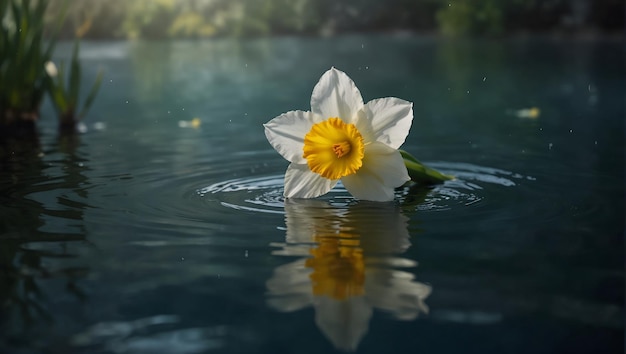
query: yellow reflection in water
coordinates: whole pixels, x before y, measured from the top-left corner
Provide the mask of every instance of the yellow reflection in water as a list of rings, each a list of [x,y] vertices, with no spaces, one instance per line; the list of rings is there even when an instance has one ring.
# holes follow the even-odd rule
[[[311,306],[315,309],[315,323],[325,336],[338,348],[344,350],[355,350],[367,332],[373,309],[385,311],[398,320],[414,320],[419,314],[429,312],[424,301],[432,291],[430,286],[414,280],[414,274],[398,269],[416,266],[416,262],[397,256],[408,249],[410,244],[407,226],[408,219],[395,204],[367,203],[363,202],[345,207],[334,207],[326,202],[318,200],[287,200],[285,204],[286,242],[273,245],[278,247],[272,254],[299,257],[296,261],[277,267],[267,283],[269,305],[278,311],[291,312]]]
[[[305,266],[314,270],[310,276],[314,296],[328,296],[337,300],[344,300],[350,297],[364,295],[365,269],[363,257],[363,250],[358,247],[359,239],[348,239],[346,243],[351,243],[354,245],[342,245],[341,239],[329,237],[314,237],[319,246],[310,250],[312,257],[305,261]]]

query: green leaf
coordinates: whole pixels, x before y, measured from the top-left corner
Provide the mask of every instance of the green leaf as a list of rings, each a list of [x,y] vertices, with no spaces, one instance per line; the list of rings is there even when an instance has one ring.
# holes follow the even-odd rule
[[[103,76],[103,72],[100,70],[97,75],[96,80],[89,93],[85,101],[82,109],[78,117],[81,119],[85,116],[90,107],[94,100],[101,85]]]
[[[444,174],[436,170],[425,165],[418,160],[413,156],[407,152],[403,150],[399,150],[404,160],[405,166],[407,167],[408,173],[412,181],[421,184],[438,184],[442,183],[446,181],[455,179],[454,176]]]
[[[75,40],[70,66],[69,81],[68,94],[70,102],[75,106],[78,101],[78,97],[80,89],[81,77],[81,70],[80,63],[78,58],[79,44],[79,40]]]

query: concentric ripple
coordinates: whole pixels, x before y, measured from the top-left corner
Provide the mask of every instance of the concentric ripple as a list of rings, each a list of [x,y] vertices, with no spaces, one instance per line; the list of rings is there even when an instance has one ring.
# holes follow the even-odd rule
[[[457,178],[433,188],[415,187],[404,187],[396,190],[396,199],[404,206],[414,206],[416,210],[427,211],[439,211],[448,210],[456,206],[470,206],[480,204],[485,198],[485,190],[492,188],[503,188],[516,186],[519,180],[533,181],[534,177],[526,177],[516,173],[503,170],[464,163],[443,163],[430,163],[430,165],[446,173],[453,175]],[[232,209],[266,213],[284,213],[283,180],[283,175],[273,175],[269,176],[254,176],[227,180],[213,184],[197,190],[198,195],[210,203],[218,203],[223,207]],[[321,198],[336,206],[345,206],[355,201],[346,190],[340,182],[331,192]]]
[[[226,207],[238,210],[244,210],[273,213],[283,213],[284,204],[283,191],[283,176],[267,176],[265,177],[255,177],[234,179],[214,184],[198,190],[198,194],[202,197],[208,198],[211,201],[216,201]]]

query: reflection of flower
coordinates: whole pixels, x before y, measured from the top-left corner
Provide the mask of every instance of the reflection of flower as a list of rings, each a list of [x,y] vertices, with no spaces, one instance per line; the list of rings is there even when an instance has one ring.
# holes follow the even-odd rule
[[[313,270],[313,272],[310,276],[312,283],[314,296],[327,296],[339,300],[344,300],[350,297],[364,295],[365,268],[362,249],[358,247],[358,239],[354,239],[350,240],[353,245],[342,245],[339,238],[343,237],[343,234],[339,234],[338,237],[314,237],[319,244],[318,247],[310,250],[311,258],[306,259],[305,266]]]
[[[396,318],[402,320],[413,320],[421,313],[426,313],[428,308],[423,301],[431,292],[431,286],[415,281],[411,273],[393,268],[415,266],[415,262],[392,255],[405,251],[410,245],[406,218],[395,205],[384,205],[361,203],[344,208],[333,208],[323,201],[315,200],[287,200],[285,204],[287,232],[286,241],[272,254],[304,257],[296,261],[276,268],[273,276],[267,283],[269,305],[280,311],[291,312],[313,305],[316,312],[316,324],[338,349],[354,350],[367,331],[373,307],[390,313]]]
[[[348,75],[332,67],[321,78],[313,90],[311,101],[311,111],[290,111],[273,119],[265,125],[265,133],[272,146],[286,159],[291,162],[285,176],[285,197],[311,198],[326,194],[341,179],[345,187],[354,197],[365,200],[388,201],[394,199],[394,188],[410,180],[398,149],[408,134],[413,118],[412,103],[393,97],[376,99],[364,104],[359,90]]]

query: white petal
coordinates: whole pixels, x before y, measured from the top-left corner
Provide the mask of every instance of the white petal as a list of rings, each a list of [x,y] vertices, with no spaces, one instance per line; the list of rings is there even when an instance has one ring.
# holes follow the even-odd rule
[[[332,189],[338,181],[327,179],[311,171],[307,164],[298,164],[293,163],[289,165],[285,176],[284,196],[287,198],[314,198],[325,194]]]
[[[314,124],[323,120],[318,116],[310,112],[298,111],[290,111],[272,119],[268,123],[264,124],[266,137],[272,146],[286,159],[291,162],[302,164],[307,162],[303,157],[304,138]]]
[[[400,186],[410,180],[405,164],[399,152],[382,143],[375,142],[365,146],[365,155],[363,161],[363,166],[354,174],[342,178],[342,181],[348,192],[358,199],[376,201],[390,201],[394,199],[394,188]]]
[[[364,137],[365,141],[371,142],[376,141],[383,143],[397,150],[404,142],[410,130],[413,118],[412,103],[395,97],[389,97],[372,100],[368,102],[359,114],[359,118],[357,122],[357,127]]]
[[[333,117],[338,117],[347,123],[353,123],[356,118],[357,112],[363,108],[363,100],[360,92],[354,83],[345,73],[334,68],[332,68],[324,74],[314,88],[311,99],[311,110],[325,119]]]

